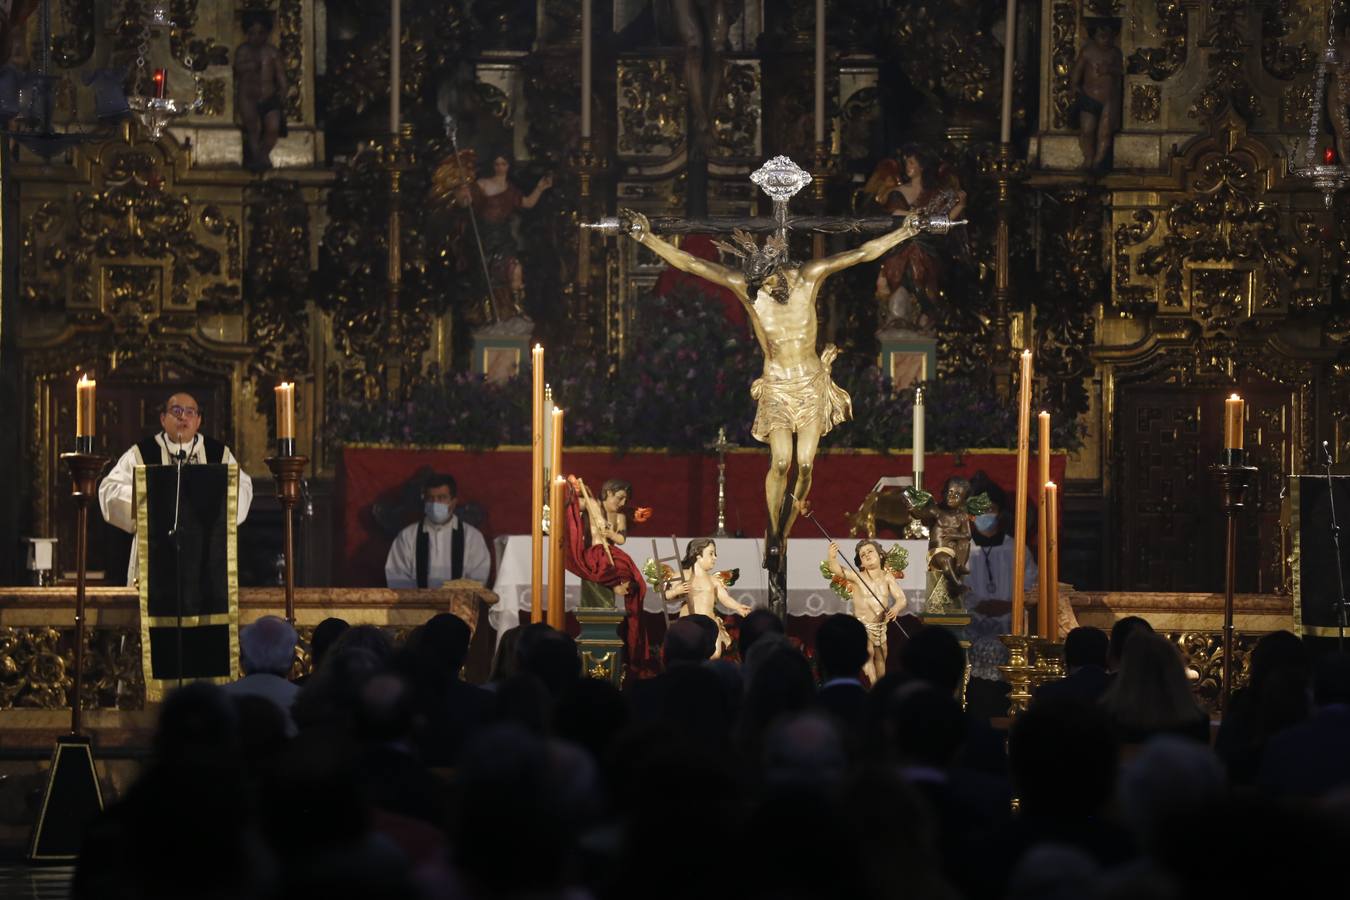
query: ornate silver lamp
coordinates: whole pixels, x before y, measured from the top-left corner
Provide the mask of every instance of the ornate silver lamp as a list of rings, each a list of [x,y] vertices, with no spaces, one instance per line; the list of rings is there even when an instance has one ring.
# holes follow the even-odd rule
[[[183,64],[192,74],[194,85],[194,95],[191,101],[170,96],[166,68],[156,68],[147,80],[153,86],[152,95],[133,95],[129,100],[130,109],[152,140],[158,140],[167,126],[174,120],[197,110],[203,105],[203,91],[199,74],[193,69],[193,57],[189,55],[182,59]],[[150,6],[143,22],[136,62],[136,86],[147,84],[146,70],[151,41],[156,30],[174,26],[168,3],[158,2]]]
[[[1335,194],[1350,183],[1350,169],[1344,159],[1338,159],[1336,149],[1329,146],[1322,151],[1320,163],[1317,158],[1322,116],[1328,85],[1332,79],[1336,79],[1341,101],[1331,113],[1339,119],[1335,124],[1341,133],[1350,134],[1345,103],[1350,97],[1350,74],[1342,69],[1336,38],[1335,5],[1328,17],[1328,40],[1315,77],[1313,97],[1309,113],[1308,136],[1306,145],[1302,149],[1302,165],[1296,165],[1295,161],[1300,155],[1299,142],[1295,140],[1288,167],[1290,174],[1306,179],[1321,191],[1327,208],[1331,208]]]

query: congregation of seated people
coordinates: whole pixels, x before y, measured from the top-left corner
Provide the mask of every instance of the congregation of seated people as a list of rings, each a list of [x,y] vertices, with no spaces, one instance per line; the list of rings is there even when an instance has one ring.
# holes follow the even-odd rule
[[[623,686],[585,677],[575,640],[540,623],[503,634],[488,684],[473,686],[461,677],[471,628],[452,614],[436,615],[396,645],[384,629],[329,619],[315,630],[309,651],[313,671],[294,679],[298,635],[284,620],[268,616],[240,630],[242,680],[223,688],[196,682],[169,693],[160,710],[152,757],[137,780],[89,827],[73,883],[77,898],[567,898],[814,898],[1141,898],[1306,896],[1321,884],[1350,830],[1350,655],[1311,656],[1301,640],[1285,632],[1266,635],[1252,651],[1249,682],[1235,694],[1215,737],[1178,646],[1137,618],[1122,620],[1111,634],[1079,627],[1065,641],[1067,678],[1039,689],[1028,709],[1011,719],[978,717],[964,708],[965,652],[951,630],[926,626],[914,632],[875,686],[863,678],[870,647],[865,627],[849,615],[827,616],[805,645],[786,634],[779,619],[760,609],[740,623],[736,652],[713,661],[718,626],[697,614],[675,620],[663,638],[661,673]]]

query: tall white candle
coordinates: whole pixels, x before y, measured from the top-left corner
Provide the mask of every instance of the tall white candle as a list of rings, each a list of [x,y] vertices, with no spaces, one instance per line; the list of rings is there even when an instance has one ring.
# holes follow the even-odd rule
[[[817,144],[825,142],[825,0],[816,0],[815,8],[816,16],[815,39],[815,87],[814,120],[814,139]]]
[[[581,85],[581,136],[588,139],[591,135],[592,119],[591,101],[592,85],[592,0],[583,0],[581,22],[582,38]]]
[[[1013,80],[1016,36],[1016,12],[1017,0],[1008,0],[1006,16],[1001,121],[1000,142],[1008,145],[1011,140],[1011,131]]]
[[[915,488],[922,488],[922,476],[925,466],[924,456],[925,452],[925,407],[922,388],[916,390],[915,404],[913,410],[913,469],[915,476]]]
[[[390,133],[395,135],[399,134],[401,111],[401,0],[391,0],[390,59],[390,106],[389,111]]]

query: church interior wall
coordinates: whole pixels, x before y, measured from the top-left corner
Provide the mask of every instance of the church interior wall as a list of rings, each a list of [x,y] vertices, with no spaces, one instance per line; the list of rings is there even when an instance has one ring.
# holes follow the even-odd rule
[[[299,382],[299,448],[313,459],[320,508],[332,505],[337,443],[325,417],[336,403],[397,404],[417,379],[467,367],[473,330],[483,325],[478,255],[453,192],[437,188],[503,153],[522,194],[550,176],[537,207],[512,222],[524,277],[517,297],[547,342],[603,357],[616,369],[633,347],[634,306],[662,269],[630,243],[580,238],[574,221],[629,206],[652,215],[749,215],[767,212],[745,177],[766,157],[784,152],[825,177],[808,211],[853,216],[861,189],[881,160],[912,140],[930,147],[970,197],[969,255],[933,313],[939,376],[991,370],[1007,390],[1013,351],[1033,348],[1044,393],[1080,425],[1066,485],[1066,578],[1085,588],[1210,589],[1213,577],[1145,572],[1113,549],[1152,554],[1151,518],[1213,497],[1151,478],[1139,458],[1177,452],[1192,482],[1203,477],[1201,442],[1218,396],[1237,389],[1253,399],[1254,451],[1273,475],[1306,471],[1322,438],[1349,454],[1345,200],[1332,204],[1287,171],[1298,140],[1306,140],[1310,88],[1326,35],[1326,4],[1187,4],[1121,0],[1052,0],[1020,4],[1013,132],[1020,165],[1012,189],[1011,293],[1002,313],[994,289],[998,86],[1002,50],[1001,5],[959,0],[914,11],[901,2],[831,5],[828,32],[828,142],[819,161],[811,129],[813,4],[733,2],[732,38],[710,131],[704,209],[691,208],[685,53],[666,4],[624,0],[598,4],[593,143],[605,167],[588,169],[578,127],[579,0],[404,2],[402,138],[396,149],[388,142],[388,16],[385,7],[306,0],[189,0],[172,4],[178,28],[152,23],[153,3],[52,4],[58,126],[86,127],[93,106],[81,79],[99,67],[124,66],[132,89],[146,91],[145,71],[165,67],[171,92],[202,93],[202,109],[172,122],[158,141],[130,122],[44,162],[11,141],[5,148],[0,371],[18,421],[0,440],[0,464],[25,475],[0,505],[0,539],[58,530],[65,484],[54,460],[72,399],[64,388],[85,368],[127,393],[108,392],[104,440],[124,441],[149,415],[130,395],[180,377],[211,393],[215,426],[257,478],[272,444],[271,386],[286,377]],[[264,173],[246,172],[232,67],[246,11],[266,8],[289,83],[284,136]],[[1092,19],[1118,18],[1122,108],[1111,169],[1082,170],[1070,76]],[[873,271],[827,291],[821,305],[825,334],[853,354],[877,353]],[[1280,590],[1288,576],[1277,549],[1256,554],[1246,590]],[[1267,483],[1257,502],[1263,521],[1280,530],[1278,482]],[[399,290],[388,290],[389,219],[398,210]],[[31,62],[37,42],[34,19],[17,45],[16,58]],[[317,561],[332,538],[316,528],[309,551]],[[146,37],[147,70],[135,62]]]

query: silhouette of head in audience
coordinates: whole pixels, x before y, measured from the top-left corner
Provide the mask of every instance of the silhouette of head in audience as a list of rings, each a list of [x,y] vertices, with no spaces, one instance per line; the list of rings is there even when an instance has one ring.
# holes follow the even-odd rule
[[[335,617],[330,617],[323,620],[316,626],[310,641],[311,671],[317,671],[323,660],[338,640],[351,626],[346,620]]]
[[[840,678],[858,679],[869,656],[868,636],[865,627],[851,615],[840,613],[825,617],[816,634],[816,660],[823,681]]]
[[[1107,670],[1114,673],[1119,670],[1127,640],[1137,630],[1152,632],[1154,628],[1144,619],[1137,616],[1127,616],[1114,623],[1110,633],[1107,661]]]
[[[888,729],[895,758],[902,765],[945,770],[952,764],[965,738],[966,725],[961,706],[952,695],[943,693],[928,683],[916,680],[903,685],[894,691],[889,704]]]
[[[1085,666],[1106,667],[1109,641],[1105,632],[1098,628],[1087,626],[1081,626],[1071,630],[1065,639],[1064,650],[1066,667],[1070,673]]]
[[[1099,706],[1074,698],[1053,698],[1033,705],[1014,720],[1009,736],[1008,748],[1010,773],[1022,814],[1034,817],[1068,820],[1082,819],[1098,814],[1113,795],[1118,753],[1118,746],[1106,713]]]
[[[738,648],[741,660],[745,660],[753,644],[766,634],[785,634],[785,629],[782,620],[768,609],[753,609],[749,614],[742,619],[739,627]]]
[[[955,635],[948,629],[937,626],[928,626],[920,629],[910,637],[901,654],[901,667],[903,671],[914,677],[927,682],[944,694],[954,697],[959,690],[964,679],[966,663],[964,651]]]
[[[706,616],[695,614],[677,619],[669,625],[663,644],[663,658],[667,668],[690,663],[697,664],[710,659],[715,649],[717,636],[717,626]]]
[[[294,628],[284,619],[277,616],[267,615],[239,629],[241,665],[246,675],[268,674],[284,678],[288,676],[293,666],[298,637]]]

